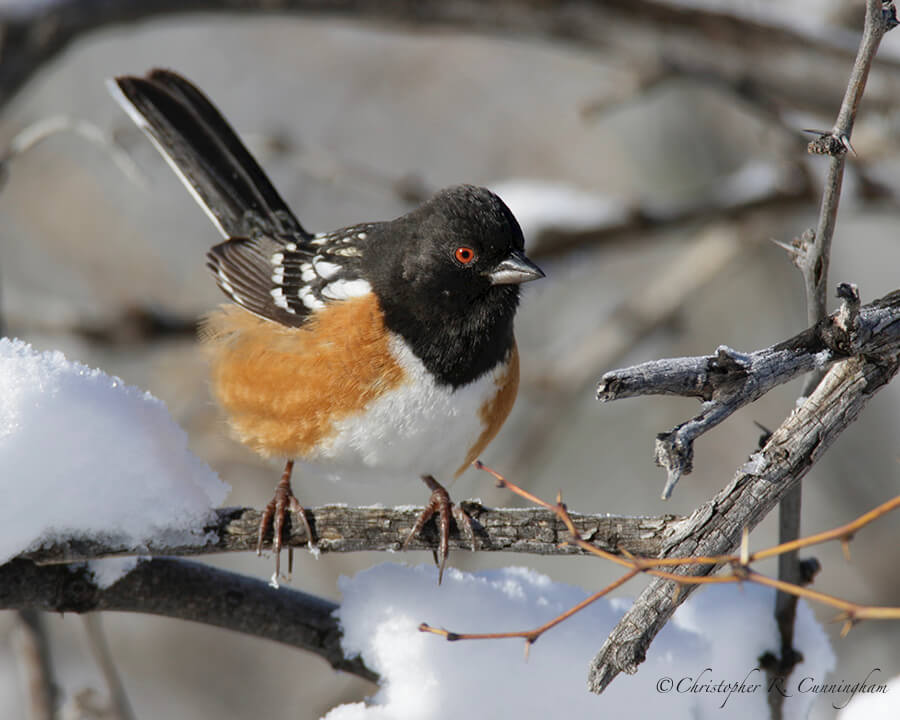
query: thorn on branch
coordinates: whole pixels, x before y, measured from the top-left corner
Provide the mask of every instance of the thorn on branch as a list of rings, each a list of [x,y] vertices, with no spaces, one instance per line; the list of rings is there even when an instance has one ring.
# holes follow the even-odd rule
[[[848,534],[840,539],[841,548],[846,562],[852,562],[850,547],[850,542],[854,536]]]
[[[856,624],[860,621],[852,617],[846,618],[841,630],[840,635],[842,638],[846,637],[855,624]],[[841,615],[850,615],[850,612]]]
[[[882,18],[885,28],[885,32],[889,31],[895,28],[900,22],[898,19],[894,2],[885,2],[882,8]]]
[[[758,443],[758,448],[759,450],[763,449],[770,439],[772,435],[772,430],[757,421],[753,420],[754,424],[761,430],[761,434]]]
[[[742,531],[742,536],[740,548],[740,565],[744,568],[749,565],[750,560],[749,539],[749,527],[745,525]]]
[[[815,247],[816,233],[813,228],[808,228],[798,237],[794,237],[790,244],[785,243],[773,239],[772,242],[786,251],[795,266],[802,270],[809,264],[808,259]]]

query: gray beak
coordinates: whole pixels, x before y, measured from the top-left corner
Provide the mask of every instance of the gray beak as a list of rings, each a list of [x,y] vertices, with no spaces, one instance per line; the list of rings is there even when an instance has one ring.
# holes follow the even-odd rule
[[[514,250],[509,256],[498,264],[488,275],[493,285],[508,284],[519,284],[544,277],[544,272],[526,257],[522,251]]]

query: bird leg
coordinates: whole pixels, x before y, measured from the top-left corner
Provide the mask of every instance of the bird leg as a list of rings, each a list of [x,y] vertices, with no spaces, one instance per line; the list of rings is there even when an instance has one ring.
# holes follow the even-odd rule
[[[471,544],[473,551],[477,549],[475,536],[471,517],[460,507],[451,502],[448,491],[430,475],[425,475],[421,478],[432,492],[430,499],[403,544],[402,549],[406,549],[411,540],[418,535],[434,514],[438,514],[439,545],[435,553],[435,561],[439,568],[439,579],[437,583],[441,584],[443,573],[449,553],[450,520],[451,515],[455,518],[458,526],[464,529],[465,533]]]
[[[271,527],[273,531],[273,549],[276,558],[275,565],[275,572],[272,583],[276,588],[280,575],[280,555],[283,545],[283,536],[285,521],[290,512],[298,513],[304,526],[310,548],[315,549],[312,530],[303,507],[293,494],[290,482],[294,463],[293,459],[287,461],[273,498],[266,507],[261,516],[258,531],[257,555],[261,554],[265,535]],[[292,573],[293,557],[293,548],[288,546],[288,577]]]

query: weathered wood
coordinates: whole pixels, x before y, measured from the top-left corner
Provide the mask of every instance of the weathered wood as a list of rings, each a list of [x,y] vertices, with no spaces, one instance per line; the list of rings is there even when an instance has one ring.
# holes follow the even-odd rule
[[[699,507],[682,526],[683,536],[676,538],[663,549],[663,557],[729,554],[738,547],[743,527],[754,528],[791,488],[795,486],[843,430],[853,422],[871,398],[894,377],[900,366],[900,292],[895,292],[866,308],[869,319],[860,324],[867,329],[850,340],[861,354],[834,365],[817,388],[780,426],[765,445],[712,500]],[[602,692],[619,672],[633,673],[644,659],[650,642],[696,586],[689,585],[676,592],[677,583],[654,578],[607,638],[591,665],[588,683],[593,692]],[[719,568],[694,566],[678,569],[680,573],[702,575],[714,573]]]
[[[227,552],[255,551],[260,512],[251,508],[224,508],[217,511],[218,522],[202,529],[211,534],[210,542],[203,546],[155,545],[143,549],[95,538],[58,541],[26,554],[22,557],[38,563],[66,563],[105,557],[135,555],[188,556]],[[371,507],[360,508],[341,505],[330,505],[307,509],[307,515],[321,552],[398,551],[423,509],[416,507],[390,508]],[[578,548],[565,544],[568,534],[563,524],[552,512],[539,508],[495,509],[468,500],[461,504],[473,520],[479,551],[512,552],[552,555],[584,554]],[[654,517],[633,517],[572,513],[572,518],[583,537],[614,553],[623,548],[634,555],[654,557],[668,538],[679,533],[684,518],[673,515]],[[429,523],[420,535],[410,541],[408,550],[431,550],[436,546],[437,534],[433,523]],[[291,522],[287,547],[306,547],[307,539],[302,522]],[[449,546],[456,549],[471,549],[465,537],[461,537],[454,525]]]
[[[775,387],[811,370],[827,368],[833,362],[858,354],[878,355],[886,344],[896,343],[900,328],[900,293],[896,292],[861,308],[856,287],[845,283],[838,287],[843,307],[824,321],[784,342],[752,353],[741,353],[725,346],[719,347],[715,355],[657,360],[605,373],[596,392],[603,402],[642,395],[677,395],[700,398],[705,401],[700,414],[668,431],[658,435],[656,441],[656,462],[668,471],[663,497],[668,498],[679,478],[692,470],[694,440],[720,423],[740,408],[754,401]]]

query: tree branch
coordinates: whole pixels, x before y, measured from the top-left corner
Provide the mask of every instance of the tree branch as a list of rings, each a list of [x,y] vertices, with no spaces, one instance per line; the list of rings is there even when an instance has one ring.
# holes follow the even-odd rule
[[[766,444],[712,500],[699,507],[683,525],[684,533],[663,550],[662,557],[729,554],[739,545],[743,528],[754,528],[790,489],[794,487],[842,431],[854,421],[871,398],[894,377],[900,366],[900,291],[870,305],[867,310],[880,315],[880,308],[888,312],[865,332],[874,334],[867,338],[859,337],[859,354],[833,366],[811,396],[782,423]],[[651,641],[693,589],[690,585],[676,592],[677,583],[656,578],[641,594],[607,639],[591,665],[588,683],[593,692],[602,692],[620,671],[633,673],[644,659]],[[679,573],[702,575],[713,573],[718,567],[701,568],[680,568]],[[828,322],[835,325],[841,322],[839,313]]]
[[[287,588],[273,590],[265,582],[193,562],[177,559],[155,558],[143,562],[107,589],[98,587],[87,567],[57,565],[41,566],[24,559],[17,559],[0,567],[0,609],[38,608],[46,611],[82,613],[100,611],[140,612],[208,624],[272,640],[317,654],[335,668],[375,682],[378,677],[358,658],[344,658],[340,645],[340,631],[333,613],[337,605],[326,600]]]
[[[831,131],[810,143],[810,151],[831,155],[825,182],[817,227],[813,235],[805,234],[805,240],[792,257],[804,276],[808,305],[808,324],[813,325],[826,316],[826,294],[831,244],[835,229],[846,155],[858,107],[864,93],[868,76],[882,36],[897,23],[892,2],[884,10],[882,0],[867,0],[863,35],[835,125]]]
[[[843,301],[842,309],[826,320],[786,341],[748,355],[721,345],[716,355],[658,360],[606,373],[598,386],[597,395],[602,402],[641,395],[678,395],[699,398],[706,401],[700,415],[656,437],[656,463],[667,469],[667,480],[663,493],[663,498],[668,498],[677,480],[692,469],[694,440],[720,423],[740,408],[754,401],[773,388],[811,370],[826,367],[836,360],[859,354],[878,354],[885,344],[895,343],[900,332],[900,290],[861,309],[855,286],[843,283],[838,289]]]
[[[216,537],[204,546],[155,546],[139,548],[105,539],[73,539],[47,544],[20,557],[42,564],[64,563],[122,555],[193,556],[216,553],[255,551],[260,512],[250,508],[225,508],[217,510],[217,523],[201,530]],[[307,516],[321,552],[393,551],[401,547],[421,512],[422,508],[355,508],[339,505],[307,509]],[[564,525],[551,511],[533,508],[497,509],[484,507],[479,502],[463,501],[463,506],[472,519],[479,551],[499,551],[551,555],[582,554],[580,550],[564,545],[569,536]],[[612,552],[620,553],[622,549],[634,554],[656,556],[667,538],[680,532],[680,524],[685,519],[674,515],[655,517],[630,517],[573,513],[572,517],[582,535]],[[432,550],[436,545],[437,533],[432,522],[409,542],[409,550]],[[285,546],[304,548],[308,541],[302,523],[294,517]],[[454,527],[450,542],[451,549],[471,549],[467,539],[459,535]]]
[[[207,12],[290,12],[358,18],[406,27],[445,27],[496,35],[513,33],[596,48],[610,48],[632,59],[634,67],[658,62],[661,55],[659,37],[665,28],[665,64],[689,64],[697,73],[710,66],[716,75],[745,86],[752,85],[758,92],[807,107],[823,108],[823,100],[841,92],[831,69],[852,55],[841,32],[804,34],[801,30],[721,12],[652,0],[559,0],[538,3],[531,0],[497,0],[491,3],[437,0],[394,2],[387,0],[119,0],[48,0],[38,3],[23,0],[0,13],[0,108],[26,83],[33,73],[80,36],[97,29],[168,14]],[[895,106],[900,81],[891,76],[897,62],[886,62],[881,86],[873,100],[881,106]],[[800,63],[785,63],[784,58],[799,59]]]
[[[59,697],[59,688],[56,681],[44,618],[38,610],[29,607],[19,609],[18,614],[19,626],[18,649],[27,685],[27,694],[29,699],[30,719],[35,720],[54,720],[57,716],[57,709]]]
[[[867,0],[863,34],[836,122],[831,132],[810,143],[809,150],[814,153],[824,146],[831,156],[824,187],[816,231],[808,230],[793,245],[791,256],[803,276],[807,302],[808,322],[812,326],[826,318],[826,297],[831,245],[836,225],[846,155],[856,115],[877,50],[883,35],[897,24],[894,6],[881,0]],[[779,591],[776,595],[775,614],[780,636],[780,657],[767,672],[787,677],[801,658],[793,647],[797,600],[796,596]],[[784,496],[779,513],[779,542],[788,542],[801,536],[802,484],[798,483]],[[799,584],[804,580],[797,552],[790,552],[779,557],[778,578],[786,583]],[[819,368],[812,373],[805,385],[804,394],[810,394],[822,379],[825,369]],[[774,717],[781,717],[783,709],[783,696],[771,694]]]
[[[83,623],[89,646],[105,683],[109,699],[109,704],[115,720],[136,720],[132,706],[122,682],[106,638],[101,619],[99,614],[88,613],[83,615]]]

